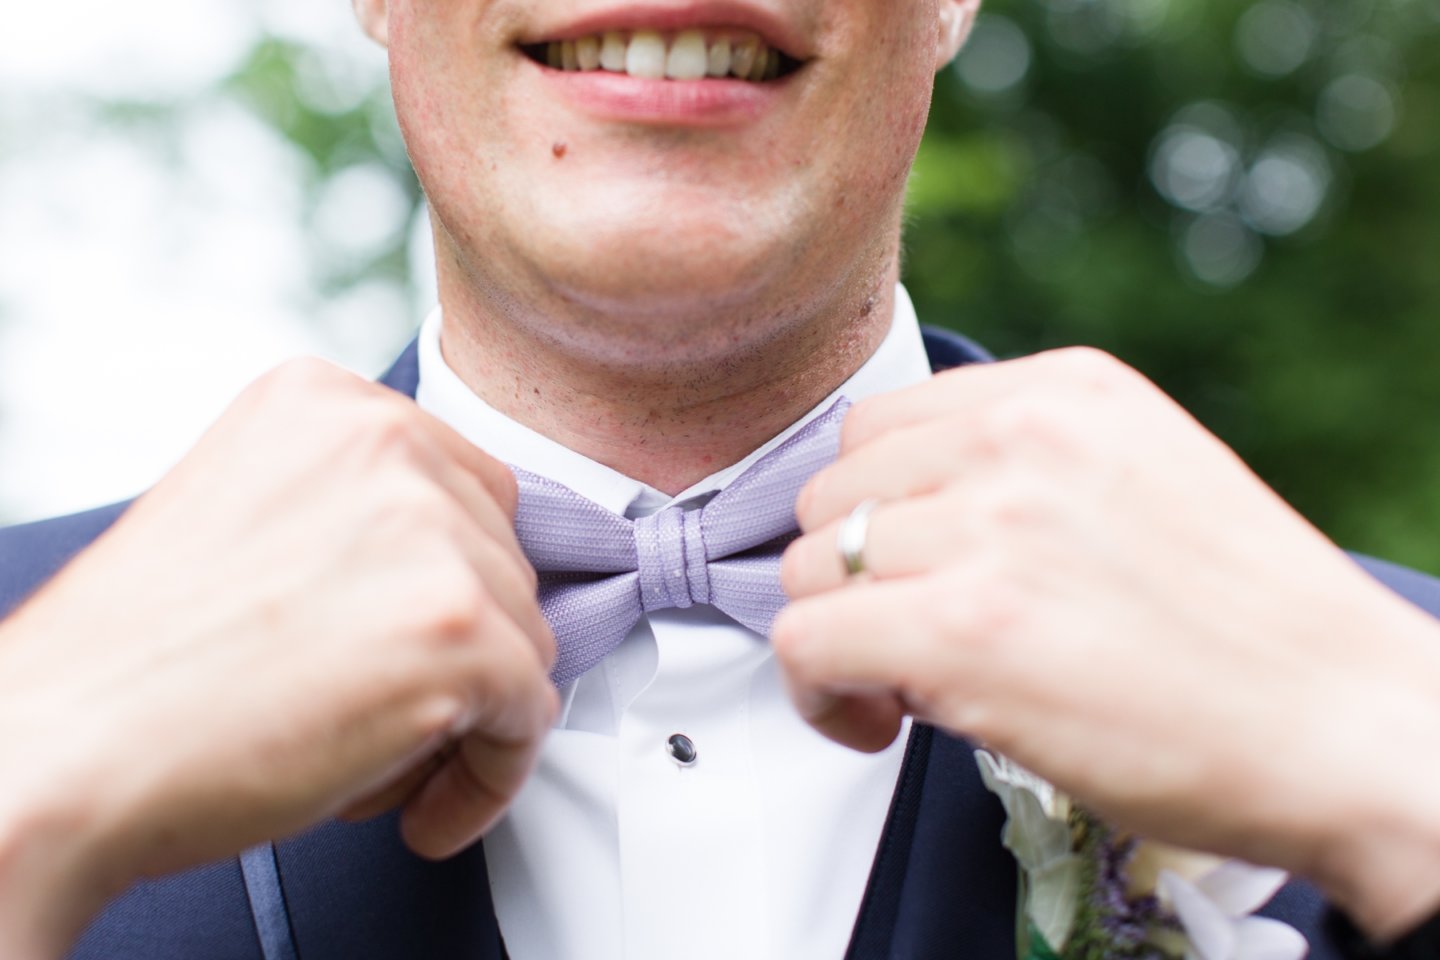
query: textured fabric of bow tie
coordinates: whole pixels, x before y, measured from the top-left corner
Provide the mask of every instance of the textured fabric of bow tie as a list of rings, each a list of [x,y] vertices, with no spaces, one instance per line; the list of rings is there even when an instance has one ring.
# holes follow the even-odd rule
[[[780,554],[796,533],[795,501],[807,480],[837,457],[841,424],[851,403],[844,398],[754,464],[699,510],[671,507],[635,521],[613,513],[556,482],[516,468],[520,494],[515,526],[520,543],[538,573],[540,605],[556,636],[558,651],[552,679],[560,687],[583,675],[617,647],[645,613],[708,603],[757,633],[768,636],[773,620],[787,601],[779,583]]]

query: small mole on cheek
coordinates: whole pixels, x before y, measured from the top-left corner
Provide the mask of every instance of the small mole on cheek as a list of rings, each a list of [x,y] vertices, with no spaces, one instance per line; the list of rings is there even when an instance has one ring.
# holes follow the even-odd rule
[[[552,147],[552,153],[556,159],[562,159],[568,154],[568,144],[562,141],[556,141]]]

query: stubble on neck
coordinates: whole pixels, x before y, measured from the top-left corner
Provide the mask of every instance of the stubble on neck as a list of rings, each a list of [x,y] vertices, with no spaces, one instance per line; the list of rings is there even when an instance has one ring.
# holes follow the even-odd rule
[[[675,494],[744,457],[799,419],[852,376],[878,348],[893,322],[898,257],[887,257],[885,266],[842,288],[816,309],[777,308],[698,321],[713,324],[700,339],[704,348],[673,343],[659,324],[652,343],[631,333],[617,338],[620,349],[603,359],[576,348],[544,323],[503,309],[489,309],[465,292],[441,290],[446,315],[441,347],[447,363],[480,398],[503,414],[585,456],[666,493]]]

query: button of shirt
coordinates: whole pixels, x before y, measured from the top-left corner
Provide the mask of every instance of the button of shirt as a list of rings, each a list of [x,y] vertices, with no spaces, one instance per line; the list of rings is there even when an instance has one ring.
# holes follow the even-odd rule
[[[669,753],[676,763],[683,767],[692,766],[698,759],[698,752],[693,741],[683,734],[675,734],[670,737],[667,743]]]

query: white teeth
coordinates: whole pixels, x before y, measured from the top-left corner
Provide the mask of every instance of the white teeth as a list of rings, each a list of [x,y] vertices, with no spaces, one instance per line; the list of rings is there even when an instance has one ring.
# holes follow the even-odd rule
[[[670,79],[681,80],[698,80],[706,76],[708,68],[708,53],[704,34],[699,31],[692,30],[683,32],[677,36],[670,50],[666,63],[665,75]]]
[[[665,76],[667,53],[664,39],[659,33],[652,31],[637,31],[632,37],[627,51],[626,72],[635,77],[650,79],[659,79]]]
[[[721,38],[709,50],[707,61],[707,75],[714,78],[722,78],[729,75],[731,67],[731,43],[729,38]]]
[[[579,39],[576,43],[576,49],[578,65],[581,70],[590,71],[598,69],[601,65],[601,42],[599,38],[591,36]]]
[[[544,44],[540,51],[546,64],[551,68],[567,72],[604,70],[647,79],[667,78],[680,81],[696,81],[709,77],[718,79],[729,77],[755,82],[777,79],[782,69],[782,56],[752,34],[725,34],[711,41],[702,29],[683,30],[671,40],[655,30],[639,30],[631,34],[618,31]]]
[[[759,53],[759,43],[756,38],[750,37],[742,41],[733,49],[731,69],[735,76],[743,79],[749,77]]]
[[[603,38],[601,56],[601,65],[605,70],[613,72],[624,72],[626,67],[628,43],[624,35],[618,32],[607,32]]]

